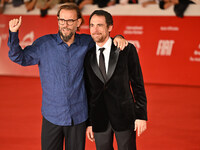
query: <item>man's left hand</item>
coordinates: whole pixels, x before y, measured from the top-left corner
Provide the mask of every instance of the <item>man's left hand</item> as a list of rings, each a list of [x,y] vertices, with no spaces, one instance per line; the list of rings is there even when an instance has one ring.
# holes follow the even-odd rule
[[[147,128],[146,120],[142,120],[136,119],[135,122],[135,127],[134,131],[137,131],[137,135],[140,136]]]

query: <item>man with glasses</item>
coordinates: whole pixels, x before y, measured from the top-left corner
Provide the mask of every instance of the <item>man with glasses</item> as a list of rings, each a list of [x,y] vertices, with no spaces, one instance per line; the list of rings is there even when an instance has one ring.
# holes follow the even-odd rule
[[[8,46],[10,47],[9,56],[12,61],[24,66],[35,65],[36,63],[39,67],[40,77],[43,91],[42,98],[42,112],[43,118],[41,139],[42,141],[42,150],[63,150],[63,140],[65,140],[65,150],[84,150],[85,146],[85,141],[86,121],[88,117],[87,101],[83,76],[83,64],[85,55],[88,49],[89,49],[95,45],[90,35],[84,34],[77,34],[76,32],[83,22],[83,19],[80,11],[76,4],[71,3],[61,6],[57,14],[59,30],[58,34],[54,34],[46,35],[37,39],[33,44],[22,49],[19,44],[18,31],[21,25],[22,18],[14,19],[9,22],[9,33]],[[120,37],[114,39],[118,41],[118,45],[122,50],[126,43],[128,42]]]

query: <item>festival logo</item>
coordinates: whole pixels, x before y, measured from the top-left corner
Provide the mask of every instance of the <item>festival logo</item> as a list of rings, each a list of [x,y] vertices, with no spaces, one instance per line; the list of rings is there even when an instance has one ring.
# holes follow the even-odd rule
[[[34,40],[34,33],[32,30],[30,33],[26,34],[20,43],[21,47],[24,48],[27,46],[32,44]]]

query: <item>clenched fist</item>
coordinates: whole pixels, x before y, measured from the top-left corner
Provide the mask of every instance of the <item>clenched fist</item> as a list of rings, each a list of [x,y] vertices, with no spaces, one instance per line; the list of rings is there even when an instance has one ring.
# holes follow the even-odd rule
[[[21,25],[22,21],[22,17],[20,15],[19,19],[13,19],[9,21],[9,30],[12,32],[17,32],[19,29]]]

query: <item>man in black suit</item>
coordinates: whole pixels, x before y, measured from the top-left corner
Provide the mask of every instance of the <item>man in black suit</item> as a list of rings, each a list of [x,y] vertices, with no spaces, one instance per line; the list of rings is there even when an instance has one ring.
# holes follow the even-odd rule
[[[114,45],[112,40],[109,35],[113,27],[113,20],[111,15],[107,12],[103,10],[95,10],[90,17],[90,32],[92,37],[96,44],[86,55],[85,60],[85,81],[88,97],[89,115],[87,133],[86,131],[87,136],[91,141],[95,141],[97,150],[113,150],[113,135],[115,132],[118,148],[118,150],[136,150],[136,131],[139,137],[142,132],[146,130],[147,110],[146,106],[147,102],[144,86],[142,73],[137,52],[133,44],[129,44],[122,52]]]

